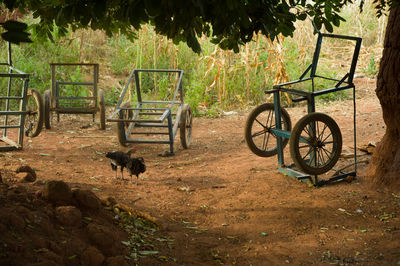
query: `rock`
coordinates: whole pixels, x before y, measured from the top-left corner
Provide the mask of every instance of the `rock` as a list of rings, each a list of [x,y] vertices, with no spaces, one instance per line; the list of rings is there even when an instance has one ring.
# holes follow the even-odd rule
[[[28,172],[20,172],[15,175],[15,177],[17,180],[17,182],[34,182],[36,179],[37,178],[30,173]]]
[[[81,225],[82,215],[80,210],[73,206],[61,206],[56,208],[55,213],[57,220],[62,224],[68,226],[73,226],[77,227]]]
[[[3,183],[0,183],[0,199],[2,199],[6,198],[7,194],[8,194],[8,185]]]
[[[101,203],[105,206],[109,207],[115,205],[117,203],[115,199],[112,197],[109,196],[101,198]]]
[[[0,225],[0,233],[2,233],[2,234],[6,232],[7,231],[7,227],[5,225],[1,224]]]
[[[105,265],[108,266],[127,266],[129,265],[125,260],[123,256],[116,256],[114,257],[108,257],[105,262]]]
[[[85,250],[81,256],[81,265],[101,266],[103,263],[105,258],[103,254],[96,248],[92,246],[90,246]]]
[[[49,260],[43,260],[43,261],[35,263],[28,264],[25,266],[58,266],[61,265],[56,263],[56,262]]]
[[[62,257],[53,252],[49,250],[46,252],[45,252],[42,254],[41,255],[49,261],[57,263],[55,264],[57,265],[64,265],[63,262],[63,261]],[[54,264],[49,264],[52,265]]]
[[[99,198],[91,191],[89,190],[85,190],[77,189],[73,191],[73,196],[77,201],[80,207],[82,207],[90,209],[94,209],[96,210],[100,208],[101,206],[101,202]]]
[[[91,243],[97,247],[105,248],[109,248],[113,245],[114,241],[114,236],[111,230],[108,228],[104,226],[94,224],[90,223],[87,227],[89,239],[90,239]]]
[[[7,196],[8,199],[14,201],[26,201],[27,197],[27,192],[25,187],[21,185],[17,184],[19,185],[14,185],[9,187],[8,189]]]
[[[72,197],[72,193],[70,188],[65,182],[61,181],[54,181],[54,180],[46,183],[44,187],[43,193],[43,197],[49,201],[49,202],[60,205],[67,205],[71,203]]]
[[[23,218],[10,210],[11,209],[2,209],[0,215],[0,221],[9,227],[9,229],[12,228],[15,230],[22,230],[25,228],[26,224]]]
[[[16,169],[16,173],[23,173],[21,172],[29,173],[31,174],[33,179],[34,179],[34,181],[30,181],[30,182],[34,182],[37,178],[37,176],[35,170],[30,167],[31,166],[25,165],[23,166],[21,166]]]

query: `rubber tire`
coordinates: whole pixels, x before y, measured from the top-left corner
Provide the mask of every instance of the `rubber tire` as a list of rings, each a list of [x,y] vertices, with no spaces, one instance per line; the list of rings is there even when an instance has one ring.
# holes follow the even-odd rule
[[[292,159],[297,167],[301,170],[308,174],[313,175],[320,175],[329,171],[337,162],[340,156],[342,148],[342,136],[339,127],[333,118],[323,113],[314,112],[306,115],[299,120],[294,127],[289,142],[290,152]],[[308,165],[306,161],[302,159],[299,148],[299,142],[301,134],[306,126],[315,121],[323,122],[330,130],[332,134],[333,142],[333,155],[331,159],[326,163],[319,167],[315,167]]]
[[[129,122],[117,122],[117,135],[119,144],[124,147],[127,147],[126,141],[125,130],[122,129],[130,127],[129,126]],[[131,109],[130,111],[129,109],[128,114],[126,117],[126,113],[123,115],[126,120],[126,118],[130,119],[133,117],[133,113]],[[130,108],[131,106],[129,102],[125,102],[120,105],[121,108]]]
[[[179,122],[180,132],[180,138],[181,144],[184,149],[188,149],[190,145],[191,141],[192,133],[193,119],[192,112],[191,108],[189,104],[184,104],[182,109],[181,112],[181,117]]]
[[[272,119],[275,119],[274,104],[270,103],[265,103],[258,106],[254,109],[252,111],[249,115],[246,121],[244,134],[247,145],[252,152],[257,155],[261,157],[269,157],[273,156],[277,154],[277,146],[272,148],[268,150],[262,150],[254,143],[251,130],[254,122],[258,115],[266,111],[272,111],[274,115]],[[290,117],[288,113],[285,109],[281,107],[281,120],[283,121],[282,125],[282,129],[287,131],[291,131],[291,122]],[[283,137],[282,144],[282,150],[288,143],[289,139]],[[276,137],[271,134],[271,136]]]
[[[44,122],[46,129],[51,129],[51,122],[52,118],[51,109],[51,98],[52,98],[51,94],[51,90],[46,90],[44,94]]]
[[[32,131],[31,131],[26,135],[29,137],[35,137],[39,135],[43,127],[44,115],[44,109],[42,97],[40,93],[35,89],[29,89],[28,92],[28,97],[27,102],[26,109],[28,108],[29,98],[32,97],[34,98],[35,104],[38,111],[37,116],[37,120],[34,127]]]
[[[101,130],[105,130],[106,128],[105,107],[104,92],[101,88],[98,92],[98,96],[99,110],[100,116],[99,114],[100,120],[100,128]]]

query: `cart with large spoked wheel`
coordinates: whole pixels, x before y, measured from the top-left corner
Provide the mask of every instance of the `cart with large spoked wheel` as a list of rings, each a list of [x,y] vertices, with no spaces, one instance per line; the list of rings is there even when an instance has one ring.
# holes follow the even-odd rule
[[[92,114],[94,122],[96,113],[99,113],[99,125],[100,129],[104,130],[106,126],[105,121],[105,109],[104,90],[98,89],[99,69],[99,65],[91,63],[50,63],[51,73],[51,90],[46,90],[44,96],[44,121],[46,129],[51,129],[53,122],[53,114],[57,115],[57,122],[60,122],[60,114]],[[73,74],[66,75],[67,72]]]
[[[2,136],[0,136],[0,151],[9,151],[23,148],[23,140],[24,136],[31,137],[35,137],[39,135],[43,126],[43,118],[44,114],[43,109],[42,97],[38,90],[34,89],[29,89],[29,75],[13,67],[11,45],[9,42],[8,47],[8,62],[0,63],[3,68],[0,72],[0,82],[1,86],[0,91],[0,128],[2,131]]]
[[[273,103],[265,103],[255,108],[248,116],[245,127],[245,139],[250,150],[259,156],[266,157],[278,155],[279,170],[285,174],[301,180],[307,180],[317,187],[334,181],[351,180],[356,176],[357,163],[356,142],[356,120],[355,87],[353,79],[362,39],[357,37],[319,33],[313,59],[311,64],[298,80],[276,85],[266,93],[273,94]],[[326,179],[317,179],[332,169],[338,161],[342,150],[342,136],[339,126],[332,117],[324,113],[316,112],[315,103],[317,97],[331,93],[352,89],[353,99],[354,147],[354,171],[348,172],[336,170],[334,174]],[[317,72],[317,68],[323,41],[327,43],[338,40],[345,44],[351,43],[354,48],[351,62],[340,79],[323,76]],[[281,93],[286,93],[293,96],[292,102],[299,102],[306,101],[308,114],[301,118],[293,127],[289,114],[281,105]],[[294,164],[285,165],[283,149],[289,144],[290,154]],[[333,86],[327,88],[316,85],[326,81],[331,82]],[[298,84],[303,89],[297,89]],[[305,76],[309,73],[309,77]]]
[[[122,91],[115,110],[106,121],[117,123],[117,135],[120,145],[126,146],[130,143],[142,143],[169,144],[169,150],[164,155],[170,155],[174,154],[174,139],[179,129],[181,145],[185,149],[189,148],[191,141],[193,121],[192,112],[190,105],[184,103],[184,97],[182,80],[183,74],[183,70],[165,70],[135,69],[131,73],[127,83]],[[135,86],[136,90],[131,90],[130,86]],[[155,98],[159,100],[152,100]]]

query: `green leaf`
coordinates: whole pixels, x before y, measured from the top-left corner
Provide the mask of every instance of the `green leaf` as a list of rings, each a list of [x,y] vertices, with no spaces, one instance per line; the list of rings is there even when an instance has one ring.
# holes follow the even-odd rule
[[[307,18],[307,14],[305,13],[301,13],[303,14],[300,14],[296,17],[300,20],[303,21]]]
[[[66,259],[70,260],[74,259],[78,256],[77,255],[73,255],[71,256],[70,256]]]
[[[138,251],[139,254],[145,256],[152,255],[156,255],[160,252],[158,251],[149,250],[145,250],[143,251]]]
[[[332,31],[333,33],[333,28],[331,24],[328,20],[324,19],[323,22],[326,30],[331,33]]]
[[[9,20],[3,23],[2,24],[3,28],[8,31],[25,31],[27,28],[27,24],[25,23],[20,22],[13,20]]]
[[[132,245],[131,244],[129,241],[121,241],[122,244],[128,247]]]
[[[90,221],[94,220],[90,217],[83,217],[83,219],[85,219],[86,221]]]
[[[2,38],[7,41],[13,43],[18,44],[22,42],[32,42],[29,37],[30,34],[24,32],[14,31],[8,31],[1,34]]]

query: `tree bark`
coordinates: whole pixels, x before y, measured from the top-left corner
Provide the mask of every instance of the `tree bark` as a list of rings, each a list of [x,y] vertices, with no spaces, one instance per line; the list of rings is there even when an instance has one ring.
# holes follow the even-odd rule
[[[394,190],[400,190],[400,7],[395,7],[390,12],[385,37],[384,48],[377,79],[377,84],[376,93],[382,107],[383,117],[386,126],[386,130],[385,134],[380,142],[377,146],[376,150],[372,157],[368,173],[368,177],[376,184],[380,186],[389,186]]]

